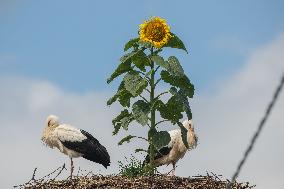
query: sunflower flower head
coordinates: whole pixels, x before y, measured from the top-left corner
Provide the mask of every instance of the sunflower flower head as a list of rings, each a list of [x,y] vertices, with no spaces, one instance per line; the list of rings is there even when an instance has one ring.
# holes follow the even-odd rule
[[[159,48],[160,48],[168,42],[171,37],[170,31],[170,27],[171,26],[167,25],[166,20],[163,19],[159,17],[153,17],[146,21],[142,24],[140,24],[140,31],[139,29],[140,40],[147,42],[150,42],[154,47]]]

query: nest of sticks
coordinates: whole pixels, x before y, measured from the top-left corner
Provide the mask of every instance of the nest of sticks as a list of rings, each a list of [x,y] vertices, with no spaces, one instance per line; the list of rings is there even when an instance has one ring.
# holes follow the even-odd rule
[[[65,164],[51,173],[39,179],[35,179],[35,175],[36,169],[35,169],[31,180],[26,183],[18,186],[14,186],[14,188],[39,189],[44,189],[48,188],[57,189],[68,189],[72,188],[77,189],[122,189],[126,188],[145,189],[225,189],[230,180],[223,179],[221,175],[217,175],[213,173],[208,173],[205,175],[201,175],[185,178],[186,177],[169,176],[163,175],[143,176],[139,177],[129,178],[125,176],[117,175],[111,175],[107,176],[90,174],[90,173],[80,176],[78,175],[72,178],[73,179],[68,178],[65,180],[59,180],[55,179],[65,170]],[[248,182],[242,183],[234,182],[232,189],[250,189],[256,187],[249,184]],[[52,179],[52,175],[55,175]]]

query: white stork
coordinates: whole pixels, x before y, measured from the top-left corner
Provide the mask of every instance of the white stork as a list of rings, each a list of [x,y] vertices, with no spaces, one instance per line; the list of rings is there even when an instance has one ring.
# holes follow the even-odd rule
[[[172,175],[175,175],[175,171],[176,165],[179,159],[183,158],[187,151],[196,148],[197,144],[198,137],[196,135],[194,131],[194,126],[191,120],[186,120],[183,122],[183,126],[187,129],[187,141],[189,145],[188,149],[184,144],[182,140],[181,134],[181,130],[179,129],[172,130],[168,132],[170,134],[171,140],[168,145],[161,148],[155,151],[154,164],[155,167],[159,166],[167,164],[167,165],[172,164],[173,166]],[[147,155],[145,160],[144,163],[149,163],[150,159],[149,155]]]
[[[73,171],[74,169],[73,162],[72,158],[82,157],[91,161],[101,164],[106,168],[110,165],[110,157],[105,147],[100,144],[98,140],[93,137],[92,135],[85,131],[71,126],[67,124],[60,124],[58,117],[54,115],[51,115],[47,117],[46,123],[41,140],[48,146],[52,148],[56,147],[63,153],[69,156],[71,161],[71,173],[70,178],[72,178]]]

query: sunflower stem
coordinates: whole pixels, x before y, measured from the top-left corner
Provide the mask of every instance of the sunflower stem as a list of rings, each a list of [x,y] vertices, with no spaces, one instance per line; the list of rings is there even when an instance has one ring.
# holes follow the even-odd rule
[[[163,79],[161,78],[160,78],[155,82],[155,86]]]
[[[147,103],[149,103],[149,102],[145,97],[140,94],[139,96]]]
[[[155,74],[157,72],[160,67],[161,66],[157,66],[157,67],[154,72]]]
[[[158,126],[156,125],[163,123],[164,122],[171,121],[166,119],[164,120],[162,120],[156,123],[155,125]]]
[[[159,99],[162,95],[169,93],[169,91],[167,91],[160,93],[155,99],[155,100]]]
[[[150,150],[149,152],[150,160],[150,164],[151,168],[154,168],[154,156],[155,148],[153,142],[153,134],[151,134],[155,132],[155,125],[156,127],[155,120],[155,109],[151,109],[150,125],[150,129],[148,134],[148,138]],[[151,72],[150,81],[150,104],[153,104],[155,99],[155,71],[153,71]],[[151,59],[151,69],[153,70],[155,69],[155,65],[153,61]],[[151,169],[150,172],[150,174],[154,175],[154,169]],[[153,46],[151,49],[151,57],[153,54]]]

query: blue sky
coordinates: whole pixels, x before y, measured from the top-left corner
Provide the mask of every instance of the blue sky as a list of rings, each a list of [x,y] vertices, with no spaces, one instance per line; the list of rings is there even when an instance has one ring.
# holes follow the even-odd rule
[[[70,160],[65,156],[41,145],[40,138],[46,118],[49,114],[57,114],[63,123],[70,123],[93,134],[109,151],[112,163],[107,171],[98,165],[80,158],[75,160],[75,167],[93,171],[98,174],[110,174],[119,172],[117,162],[130,155],[137,146],[146,145],[139,141],[118,147],[117,142],[127,134],[147,136],[146,130],[134,124],[129,126],[129,132],[122,131],[118,136],[112,136],[112,118],[122,110],[118,103],[110,107],[106,107],[106,101],[116,90],[119,80],[114,81],[111,85],[106,85],[106,80],[118,64],[118,60],[123,54],[123,46],[131,38],[137,37],[138,25],[151,16],[159,16],[165,18],[174,32],[184,41],[189,53],[174,49],[166,49],[164,56],[176,55],[196,88],[194,99],[190,101],[195,129],[200,141],[197,148],[178,162],[177,175],[186,177],[212,171],[217,174],[221,174],[226,178],[230,178],[247,145],[284,70],[284,0],[196,1],[182,0],[174,1],[160,0],[152,1],[148,0],[140,1],[127,0],[117,1],[99,1],[91,0],[80,1],[62,0],[58,1],[30,0],[23,1],[9,0],[0,1],[0,148],[5,155],[0,155],[0,168],[1,188],[9,188],[13,185],[23,183],[29,179],[34,168],[38,167],[37,177],[45,175]],[[239,178],[257,185],[259,189],[276,188],[283,188],[284,151],[281,146],[284,142],[283,132],[284,93],[283,93],[260,137]],[[174,129],[171,125],[164,124],[161,129]],[[170,167],[162,167],[160,172],[167,172]],[[69,170],[61,178],[66,178]]]
[[[82,93],[92,90],[109,90],[105,80],[118,64],[119,57],[123,55],[123,46],[127,40],[137,36],[138,25],[151,16],[157,15],[167,19],[172,28],[172,31],[180,36],[190,51],[189,55],[177,50],[167,49],[166,55],[175,54],[179,58],[188,74],[195,84],[198,91],[202,91],[210,88],[211,83],[223,79],[240,68],[244,64],[244,60],[250,50],[271,40],[277,34],[284,29],[284,1],[237,1],[233,3],[226,1],[181,1],[177,2],[160,0],[156,1],[141,1],[137,3],[133,1],[85,1],[81,2],[75,1],[29,1],[4,1],[0,20],[0,56],[4,57],[6,61],[0,63],[0,74],[11,74],[28,76],[41,80],[50,80],[66,90]],[[116,85],[112,85],[111,90],[115,89]]]

